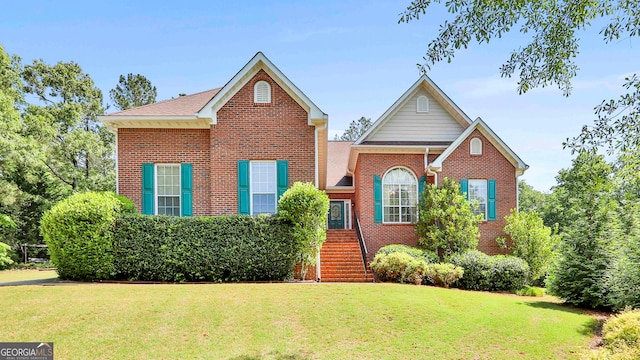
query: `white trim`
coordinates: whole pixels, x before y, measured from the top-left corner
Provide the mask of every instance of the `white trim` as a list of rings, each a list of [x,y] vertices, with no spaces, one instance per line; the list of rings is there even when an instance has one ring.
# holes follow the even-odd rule
[[[418,178],[414,172],[410,168],[403,166],[393,166],[387,170],[384,174],[381,179],[382,197],[381,201],[382,205],[382,224],[415,224],[412,222],[401,222],[403,221],[395,222],[389,222],[385,221],[385,198],[384,193],[385,181],[385,177],[392,171],[398,169],[405,169],[413,176],[415,184],[415,197],[419,202],[419,187]],[[416,220],[418,213],[418,203],[415,204],[416,212]],[[399,212],[399,219],[402,219],[402,214]],[[398,207],[399,209],[403,206],[399,203]]]
[[[253,170],[252,163],[272,163],[274,167],[274,187],[275,185],[274,193],[275,205],[274,210],[277,214],[278,206],[278,181],[277,177],[278,175],[277,162],[274,160],[249,160],[249,179],[250,215],[254,215],[253,208],[253,195],[254,193],[252,184],[253,174]],[[272,193],[257,192],[254,194],[270,194]]]
[[[452,154],[465,139],[467,139],[472,132],[477,129],[496,147],[498,151],[510,161],[516,168],[516,175],[521,175],[529,166],[522,161],[488,126],[479,116],[451,145],[437,158],[431,163],[430,168],[436,171],[442,171],[442,164],[447,157]]]
[[[484,219],[481,220],[483,221],[487,221],[488,217],[488,191],[489,193],[488,184],[488,180],[486,179],[467,179],[467,183],[468,189],[471,185],[472,180],[477,182],[480,181],[484,182],[485,187],[485,191],[484,195],[485,199],[485,204]],[[467,197],[470,204],[471,204],[472,199],[471,198],[471,191],[469,188],[467,192]]]
[[[268,81],[263,80],[259,80],[261,81],[257,81],[254,85],[254,103],[263,104],[269,104],[272,102],[271,97],[271,86]],[[260,99],[260,96],[265,94],[259,94],[259,90],[262,90],[266,91],[266,93],[265,99]],[[266,85],[266,89],[260,89],[259,88],[259,86],[263,86],[261,85]]]
[[[120,195],[119,194],[119,180],[118,161],[118,133],[119,132],[115,131],[115,164],[116,190],[116,194]]]
[[[158,166],[174,166],[178,167],[178,182],[179,192],[178,196],[179,202],[178,200],[179,206],[179,213],[178,217],[182,217],[182,204],[181,200],[182,186],[181,182],[182,180],[181,167],[181,163],[154,163],[154,215],[158,215],[158,208],[159,204],[158,197],[159,196],[158,191]]]
[[[428,97],[424,95],[421,95],[417,98],[416,103],[416,112],[419,113],[428,113],[430,109],[430,106]],[[425,105],[423,109],[421,109],[420,105],[420,101],[423,100],[425,101]]]
[[[330,199],[330,202],[335,202],[342,201],[343,203],[343,210],[345,218],[344,225],[345,227],[342,229],[352,229],[351,203],[351,199]],[[329,220],[327,218],[327,230],[341,230],[339,229],[328,229],[328,222]]]
[[[327,128],[329,122],[325,121],[321,126],[315,125],[314,137],[315,160],[315,187],[319,189],[319,165],[320,161],[319,160],[320,156],[319,149],[319,132]],[[325,142],[325,151],[328,146],[327,142]],[[325,167],[325,178],[326,176],[326,165]],[[325,165],[327,160],[325,158]],[[326,189],[326,183],[325,186]]]
[[[470,155],[482,155],[483,153],[483,143],[481,139],[477,137],[474,137],[470,139],[469,147],[470,153]],[[479,149],[475,149],[480,151],[474,151],[474,142],[477,143],[479,143]]]
[[[196,115],[199,118],[204,118],[211,119],[211,124],[217,124],[217,111],[236,93],[248,82],[249,82],[258,71],[262,69],[270,75],[275,82],[308,112],[308,125],[314,125],[311,119],[327,119],[327,115],[323,112],[298,88],[260,51],[230,80],[214,96]]]
[[[373,123],[371,127],[354,142],[354,145],[360,145],[369,135],[373,133],[387,121],[412,95],[422,86],[433,91],[437,95],[441,97],[456,113],[452,115],[464,128],[473,123],[470,118],[430,79],[427,75],[422,75],[402,96]],[[453,116],[457,114],[459,116]],[[437,97],[435,100],[438,101]]]

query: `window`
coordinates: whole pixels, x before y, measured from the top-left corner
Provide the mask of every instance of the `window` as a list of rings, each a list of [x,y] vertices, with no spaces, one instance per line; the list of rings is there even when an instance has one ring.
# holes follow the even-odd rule
[[[276,196],[277,190],[276,165],[276,161],[252,161],[250,164],[250,176],[251,182],[250,186],[251,194],[251,214],[256,215],[266,213],[276,213]]]
[[[472,138],[470,141],[470,154],[473,155],[482,155],[483,147],[482,141],[478,138]]]
[[[254,86],[254,103],[271,103],[271,88],[269,83],[265,81],[258,81]]]
[[[382,201],[383,211],[383,219],[385,223],[412,223],[416,221],[417,217],[417,181],[412,172],[404,168],[395,168],[386,173],[382,181],[382,187],[383,197]]]
[[[419,96],[417,100],[417,112],[429,112],[429,101],[427,97],[428,96],[421,95],[423,96]]]
[[[482,214],[485,221],[487,218],[487,180],[471,180],[471,178],[468,182],[468,199],[472,206],[474,214]]]
[[[163,165],[156,165],[157,183],[156,195],[157,193],[157,209],[156,214],[163,215],[180,216],[180,196],[181,192],[180,175],[180,164],[165,164]]]

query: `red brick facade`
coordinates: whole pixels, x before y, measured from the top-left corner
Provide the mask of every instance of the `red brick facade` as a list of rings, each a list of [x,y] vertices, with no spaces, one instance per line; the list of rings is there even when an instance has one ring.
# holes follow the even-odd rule
[[[211,193],[211,215],[236,214],[238,210],[237,185],[237,160],[288,160],[288,169],[290,186],[294,181],[315,182],[315,127],[308,125],[308,113],[261,69],[257,74],[238,91],[217,113],[217,124],[212,126],[210,139],[211,147]],[[254,83],[265,79],[271,86],[271,104],[254,104]]]
[[[262,69],[247,83],[217,112],[217,124],[208,129],[139,129],[127,128],[118,130],[118,171],[119,193],[128,197],[141,209],[142,173],[142,163],[193,163],[193,215],[226,215],[238,213],[237,160],[288,160],[288,174],[290,186],[294,181],[315,182],[315,127],[308,125],[308,113],[274,81]],[[271,104],[255,104],[253,94],[254,84],[262,79],[271,85]]]
[[[494,239],[505,234],[502,230],[506,223],[504,217],[508,215],[511,209],[517,207],[517,181],[515,168],[509,160],[502,155],[495,146],[484,137],[480,131],[475,130],[455,149],[443,163],[442,171],[438,176],[439,183],[446,177],[453,178],[457,180],[464,179],[496,179],[496,221],[482,221],[479,226],[481,237],[479,241],[478,249],[489,254],[498,254],[504,252],[498,246]],[[482,141],[483,147],[482,155],[470,155],[469,141],[477,137]]]
[[[413,224],[387,224],[374,222],[374,195],[373,191],[374,175],[378,175],[381,179],[389,169],[401,166],[410,169],[418,180],[424,173],[424,156],[417,154],[410,155],[402,154],[360,154],[355,172],[354,183],[356,191],[355,210],[357,211],[361,227],[366,243],[369,261],[371,261],[379,248],[389,244],[399,243],[412,246],[416,246],[418,238]]]
[[[443,171],[437,175],[440,184],[446,176],[458,181],[462,179],[496,179],[496,220],[480,222],[479,226],[481,237],[479,241],[478,249],[489,254],[497,254],[504,253],[493,239],[504,235],[502,230],[505,224],[504,218],[517,204],[517,182],[515,168],[477,129],[452,152],[443,163]],[[415,226],[411,224],[387,224],[374,222],[374,208],[373,179],[375,174],[382,178],[389,169],[396,167],[404,167],[410,169],[418,179],[424,174],[424,156],[407,154],[360,154],[354,178],[356,195],[354,201],[367,247],[369,260],[373,258],[377,250],[385,245],[397,243],[416,246],[418,238],[415,232]],[[483,155],[469,155],[469,140],[476,137],[481,138],[483,145]],[[429,154],[429,161],[434,161],[438,154]],[[428,183],[434,183],[434,177],[428,176]],[[339,198],[333,194],[331,198]]]
[[[118,175],[119,193],[131,199],[141,212],[142,196],[142,163],[191,163],[193,167],[193,215],[210,215],[210,162],[209,129],[146,129],[123,128],[118,130]]]

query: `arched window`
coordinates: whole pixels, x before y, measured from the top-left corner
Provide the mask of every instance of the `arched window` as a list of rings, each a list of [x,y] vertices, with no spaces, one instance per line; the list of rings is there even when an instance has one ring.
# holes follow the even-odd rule
[[[423,96],[419,96],[417,100],[417,112],[429,112],[429,101],[427,97],[428,96],[421,95]]]
[[[414,223],[417,219],[418,186],[416,178],[410,170],[401,167],[397,167],[390,170],[385,174],[382,181],[383,199],[382,203],[383,207],[383,222],[388,223]]]
[[[478,138],[472,138],[470,141],[470,154],[473,155],[482,155],[483,150],[483,146],[482,141]]]
[[[254,86],[254,103],[271,103],[271,88],[269,83],[265,81],[258,81]]]

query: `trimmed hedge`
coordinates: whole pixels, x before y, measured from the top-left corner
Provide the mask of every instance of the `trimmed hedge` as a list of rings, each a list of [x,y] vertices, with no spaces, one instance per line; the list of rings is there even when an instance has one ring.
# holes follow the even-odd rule
[[[438,263],[439,259],[436,253],[431,251],[413,247],[402,244],[393,244],[382,247],[375,254],[384,254],[386,255],[397,252],[405,253],[418,260],[423,260],[431,264]]]
[[[293,227],[289,223],[272,216],[183,217],[123,215],[116,220],[114,237],[116,277],[131,280],[166,281],[174,282],[191,281],[201,281],[222,282],[284,280],[292,277],[296,258],[300,250],[292,233]]]
[[[491,256],[476,250],[472,250],[460,254],[456,254],[450,258],[449,262],[464,269],[464,274],[462,278],[456,282],[456,286],[463,289],[487,291],[514,291],[520,289],[524,286],[529,275],[529,267],[526,261],[516,257],[503,255]]]

